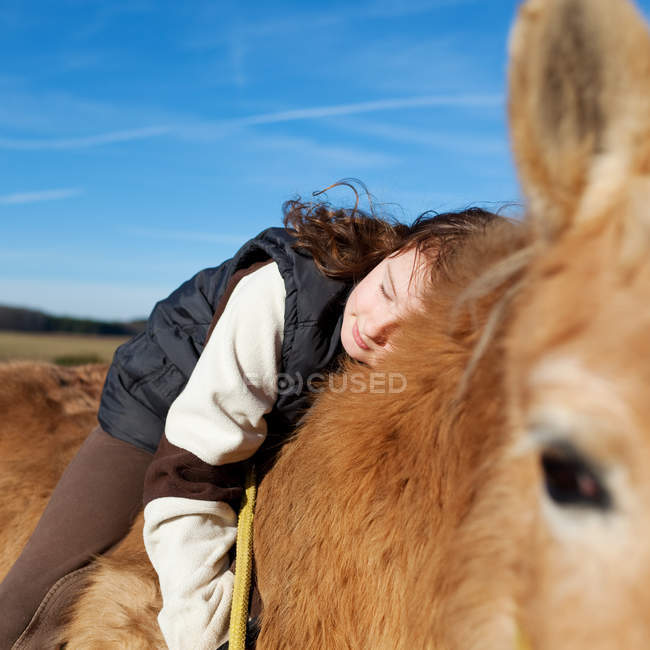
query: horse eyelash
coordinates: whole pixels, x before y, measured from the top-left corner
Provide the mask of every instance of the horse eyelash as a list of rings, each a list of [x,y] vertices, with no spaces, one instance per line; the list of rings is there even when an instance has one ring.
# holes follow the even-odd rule
[[[388,300],[391,300],[390,296],[388,294],[385,290],[383,284],[384,283],[380,284],[380,291],[383,296]]]

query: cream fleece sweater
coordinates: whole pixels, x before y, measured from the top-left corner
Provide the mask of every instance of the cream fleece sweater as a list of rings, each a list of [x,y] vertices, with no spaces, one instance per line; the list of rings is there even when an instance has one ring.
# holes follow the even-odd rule
[[[252,456],[266,438],[266,424],[263,415],[271,411],[277,398],[277,380],[284,329],[285,287],[276,263],[270,263],[242,278],[236,286],[185,388],[171,406],[166,420],[165,435],[172,444],[190,452],[212,466],[240,461]],[[228,569],[228,552],[236,539],[236,514],[227,503],[176,497],[160,497],[145,506],[144,542],[147,552],[159,577],[164,604],[157,620],[170,650],[215,650],[227,637],[234,576]]]

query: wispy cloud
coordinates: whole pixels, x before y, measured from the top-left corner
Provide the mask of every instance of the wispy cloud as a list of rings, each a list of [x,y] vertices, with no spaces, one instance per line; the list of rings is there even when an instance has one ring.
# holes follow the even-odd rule
[[[151,11],[152,7],[150,3],[146,1],[122,0],[113,0],[109,3],[88,3],[89,8],[93,13],[87,23],[78,29],[75,35],[77,39],[88,39],[102,31],[114,21],[125,15],[143,13]]]
[[[109,144],[150,138],[168,134],[172,129],[168,126],[152,126],[143,128],[117,131],[111,131],[90,136],[58,139],[22,139],[0,138],[0,149],[19,150],[55,150],[80,149]]]
[[[32,81],[28,76],[14,75],[2,75],[0,79],[0,135],[8,133],[39,134],[38,139],[67,137],[65,129],[75,129],[69,137],[86,135],[81,127],[101,132],[130,130],[135,125],[145,126],[169,124],[180,120],[177,113],[160,107],[146,104],[133,104],[120,101],[116,95],[113,100],[94,98],[74,92],[58,89],[32,88]],[[60,54],[52,54],[48,59],[48,65],[56,67]],[[98,78],[104,78],[109,72],[105,68],[97,72]],[[108,61],[111,55],[106,55]]]
[[[272,16],[260,19],[255,15],[242,20],[237,12],[235,18],[224,19],[223,7],[219,4],[211,3],[200,8],[194,15],[195,23],[193,33],[181,43],[184,48],[192,50],[207,50],[218,49],[235,40],[248,43],[250,39],[285,39],[288,34],[302,34],[322,30],[326,30],[349,20],[349,11],[330,10],[326,12],[309,11],[305,12],[293,11],[278,17],[278,12],[274,11]]]
[[[313,138],[279,135],[264,135],[256,134],[254,138],[247,140],[245,144],[259,151],[266,149],[284,154],[294,161],[303,160],[310,164],[317,159],[321,163],[334,164],[338,167],[353,169],[375,167],[382,167],[393,164],[400,160],[397,156],[381,151],[371,150],[358,146],[352,146],[345,144],[337,144],[330,141],[322,141]]]
[[[435,93],[453,96],[467,94],[469,89],[482,93],[502,90],[502,79],[487,62],[492,53],[486,44],[487,37],[476,36],[471,48],[467,46],[467,35],[459,24],[453,29],[438,30],[428,35],[414,38],[407,32],[396,30],[386,33],[382,39],[372,39],[362,47],[353,48],[345,57],[345,66],[352,70],[362,70],[363,74],[358,76],[358,88],[383,96],[404,96]]]
[[[503,96],[499,93],[484,93],[480,94],[447,94],[386,99],[363,102],[294,109],[256,114],[242,117],[215,121],[191,122],[163,125],[155,125],[141,128],[106,132],[82,137],[39,139],[0,138],[0,149],[11,150],[56,150],[79,149],[162,136],[181,136],[193,138],[215,138],[227,136],[234,132],[244,128],[269,124],[286,123],[368,113],[413,109],[444,107],[451,107],[471,109],[482,109],[501,106],[503,102]]]
[[[225,126],[247,126],[324,118],[337,116],[403,109],[435,107],[448,107],[481,108],[498,106],[502,104],[503,98],[501,94],[462,94],[460,95],[438,95],[389,99],[355,103],[289,110],[249,116],[224,122]]]
[[[82,194],[82,190],[77,188],[68,188],[64,189],[46,190],[33,192],[17,193],[9,194],[0,196],[0,205],[4,205],[23,204],[40,202],[70,198]]]
[[[408,3],[401,0],[373,0],[360,8],[357,13],[363,16],[389,18],[426,13],[448,7],[454,7],[460,5],[475,3],[480,0],[410,0]]]
[[[403,126],[398,124],[373,122],[362,120],[351,119],[336,121],[337,126],[358,134],[364,134],[402,144],[411,145],[435,149],[442,149],[457,152],[472,156],[481,155],[485,156],[508,155],[508,142],[504,137],[500,137],[492,132],[486,133],[468,133],[466,128],[455,131],[440,132]]]
[[[229,48],[229,60],[231,73],[233,81],[237,86],[242,87],[246,86],[247,80],[245,70],[245,57],[247,49],[244,43],[240,40],[233,38],[230,43]]]
[[[394,111],[399,110],[444,107],[450,107],[472,109],[482,109],[501,106],[503,102],[503,96],[499,93],[476,94],[440,95],[409,97],[296,109],[264,113],[226,120],[188,124],[178,127],[179,134],[192,138],[217,138],[226,136],[241,129],[254,126],[331,118],[369,113]]]
[[[285,39],[287,34],[298,35],[308,34],[312,37],[315,32],[328,30],[340,25],[373,19],[388,19],[427,13],[452,6],[477,3],[481,0],[410,0],[406,3],[401,0],[371,0],[340,9],[333,6],[325,11],[306,10],[308,11],[293,10],[283,15],[275,9],[268,17],[259,18],[259,10],[241,20],[237,13],[237,19],[224,19],[224,8],[219,4],[207,4],[195,11],[195,34],[190,38],[185,40],[183,44],[188,49],[213,49],[221,47],[233,38],[242,41],[253,38],[272,38]]]

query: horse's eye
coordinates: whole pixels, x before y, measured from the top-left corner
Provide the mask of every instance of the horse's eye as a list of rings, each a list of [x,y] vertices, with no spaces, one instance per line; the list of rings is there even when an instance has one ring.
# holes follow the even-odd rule
[[[551,499],[561,506],[573,506],[592,507],[607,511],[611,506],[612,501],[609,493],[603,484],[597,472],[571,445],[563,444],[557,444],[548,448],[542,453],[541,460],[547,491]]]

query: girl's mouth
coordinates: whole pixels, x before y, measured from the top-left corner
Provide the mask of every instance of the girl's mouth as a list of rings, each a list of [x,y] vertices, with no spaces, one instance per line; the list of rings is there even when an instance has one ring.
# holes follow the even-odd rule
[[[352,328],[352,334],[356,344],[363,350],[370,350],[369,346],[364,342],[359,332],[356,320]]]

